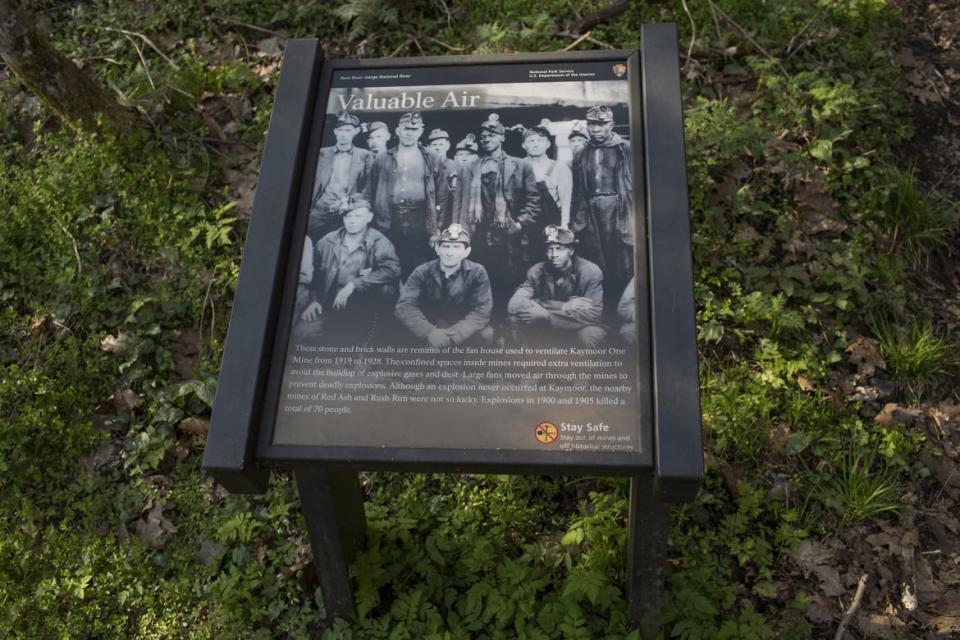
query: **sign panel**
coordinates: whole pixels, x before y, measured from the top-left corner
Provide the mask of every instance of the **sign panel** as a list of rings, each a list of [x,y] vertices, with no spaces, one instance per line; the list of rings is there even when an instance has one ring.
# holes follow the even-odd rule
[[[271,445],[568,452],[641,452],[641,394],[634,299],[647,299],[646,277],[634,277],[637,208],[633,177],[643,171],[631,146],[630,111],[639,82],[628,77],[626,60],[334,69],[329,90],[320,92],[323,131],[316,166],[305,169],[312,182],[305,234],[290,245],[301,254],[295,304],[287,321],[289,329]]]

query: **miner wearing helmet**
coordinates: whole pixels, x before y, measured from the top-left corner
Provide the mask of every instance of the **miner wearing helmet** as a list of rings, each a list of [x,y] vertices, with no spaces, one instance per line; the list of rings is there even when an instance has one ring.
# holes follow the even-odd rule
[[[541,205],[540,215],[530,224],[524,225],[522,241],[522,254],[524,271],[543,258],[543,230],[549,225],[559,225],[567,228],[569,224],[572,190],[572,175],[568,166],[548,156],[548,152],[553,145],[553,138],[547,126],[550,122],[543,120],[540,124],[524,129],[522,145],[527,154],[526,159],[533,169]]]
[[[544,230],[545,260],[528,269],[526,278],[510,299],[507,309],[509,324],[515,339],[525,344],[534,344],[548,342],[556,344],[572,344],[574,340],[579,346],[594,347],[600,344],[607,335],[601,324],[603,301],[603,274],[597,265],[576,255],[577,240],[574,233],[568,229],[551,225]]]
[[[632,277],[634,260],[633,197],[630,144],[614,131],[614,113],[605,104],[589,108],[586,114],[588,140],[585,148],[575,155],[572,169],[574,185],[570,228],[581,238],[581,253],[594,262],[602,269],[608,294],[615,296],[621,292]],[[617,304],[616,297],[606,301],[606,305],[610,310]]]
[[[336,141],[334,145],[321,148],[319,154],[310,209],[307,234],[312,238],[319,239],[340,226],[340,211],[351,195],[363,193],[367,186],[374,156],[368,151],[354,146],[353,141],[360,129],[360,120],[354,115],[342,110],[338,115],[333,132]]]
[[[369,226],[373,216],[368,202],[360,196],[351,196],[341,210],[342,226],[337,230],[328,233],[314,244],[309,269],[301,268],[301,282],[298,292],[298,314],[295,332],[300,339],[315,338],[334,344],[363,344],[370,341],[379,318],[389,313],[396,295],[400,266],[394,247],[387,237]]]
[[[480,127],[480,156],[478,162],[462,167],[460,196],[455,204],[453,219],[468,228],[475,242],[475,255],[489,270],[498,309],[494,314],[503,317],[503,302],[522,275],[521,252],[521,233],[525,227],[535,225],[540,213],[540,199],[532,166],[523,160],[508,154],[502,148],[507,133],[497,114],[490,114]]]
[[[367,194],[373,208],[375,226],[389,236],[395,244],[401,263],[403,277],[431,257],[430,239],[448,220],[447,208],[453,169],[432,154],[419,141],[425,129],[421,113],[413,112],[401,115],[396,130],[398,145],[378,154],[373,164]]]
[[[395,316],[415,337],[434,347],[443,347],[471,342],[492,343],[493,331],[489,325],[492,306],[490,283],[485,269],[482,265],[467,259],[471,251],[471,239],[469,234],[460,224],[454,224],[435,237],[434,248],[437,258],[417,267],[403,285],[395,309]]]

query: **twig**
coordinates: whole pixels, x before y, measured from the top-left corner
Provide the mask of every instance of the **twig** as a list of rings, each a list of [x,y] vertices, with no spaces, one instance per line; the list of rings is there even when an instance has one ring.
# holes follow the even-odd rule
[[[758,50],[766,57],[770,60],[776,63],[776,64],[784,75],[789,75],[780,61],[773,56],[761,45],[740,25],[714,3],[713,0],[707,0],[711,10],[715,12],[733,27]]]
[[[145,35],[141,33],[118,28],[108,27],[104,27],[105,30],[129,36],[135,36],[141,39],[157,53],[169,64],[175,69],[179,69],[178,65],[169,57],[165,54]]]
[[[413,38],[414,37],[410,36],[400,45],[391,53],[387,57],[389,58],[396,57],[397,54],[413,42]]]
[[[123,103],[128,103],[130,102],[128,97],[116,83],[112,78],[107,77],[105,81],[110,88],[118,95]]]
[[[581,37],[583,37],[585,41],[606,49],[617,49],[613,45],[599,40],[589,35],[589,32],[583,36],[579,36],[571,32],[559,31],[554,34],[559,37],[568,38],[576,40]]]
[[[824,4],[824,5],[801,29],[798,33],[791,37],[786,50],[786,59],[791,56],[804,46],[802,43],[795,51],[793,48],[796,41],[821,18],[825,15],[830,6],[829,4]]]
[[[581,35],[573,42],[562,49],[565,52],[569,51],[574,48],[578,45],[585,40],[590,37],[591,33],[592,32],[588,31]]]
[[[834,640],[842,640],[846,629],[852,618],[858,610],[861,604],[869,578],[869,574],[864,574],[859,578],[856,591],[853,599],[850,605],[846,611],[840,623],[834,636]]]
[[[608,43],[598,40],[592,36],[585,39],[589,42],[603,48],[610,49],[616,49],[616,47]]]
[[[256,25],[236,20],[228,17],[214,16],[212,19],[236,26],[244,27],[252,30],[283,38],[288,38],[287,34]]]
[[[717,37],[718,41],[718,44],[722,44],[722,33],[718,18],[716,13],[711,5],[711,16],[714,24]]]
[[[589,14],[580,21],[576,26],[571,29],[571,33],[581,34],[589,31],[600,24],[609,20],[623,13],[628,9],[630,4],[629,0],[619,0],[604,7],[593,13]]]
[[[440,45],[452,51],[462,51],[466,50],[466,47],[459,47],[448,44],[433,37],[429,36],[422,36],[426,39],[430,41]]]
[[[446,0],[436,0],[437,4],[439,4],[444,11],[446,15],[447,23],[448,27],[452,27],[452,15]]]
[[[411,36],[412,41],[413,43],[417,48],[420,53],[421,56],[425,56],[426,54],[424,50],[417,39],[416,38]]]
[[[694,46],[696,42],[697,31],[695,22],[688,6],[686,0],[681,0],[682,6],[688,18],[692,32],[687,52],[687,62],[689,63]]]
[[[54,219],[56,223],[67,237],[71,240],[74,254],[77,264],[77,276],[79,277],[82,272],[82,264],[78,249],[78,245],[76,239],[59,219],[55,218]]]
[[[215,307],[212,300],[210,300],[210,294],[212,286],[215,280],[215,270],[213,276],[211,276],[207,286],[202,304],[199,325],[200,341],[202,345],[203,331],[203,321],[208,301],[209,299],[214,315],[215,313]],[[213,332],[213,327],[211,323],[211,331],[210,335],[212,338]]]
[[[156,86],[152,79],[148,66],[141,49],[134,39],[130,35],[125,36],[133,46],[139,58],[147,76],[149,84],[154,91],[156,91]]]

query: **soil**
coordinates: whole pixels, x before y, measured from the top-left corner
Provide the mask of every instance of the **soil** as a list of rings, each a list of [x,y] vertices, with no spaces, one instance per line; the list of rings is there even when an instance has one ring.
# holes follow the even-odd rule
[[[892,4],[901,11],[908,29],[907,45],[900,53],[900,62],[905,68],[905,75],[900,87],[911,97],[912,117],[915,133],[913,140],[902,151],[903,166],[916,165],[921,181],[955,208],[960,201],[960,3],[950,0],[931,2],[924,0],[892,0]]]

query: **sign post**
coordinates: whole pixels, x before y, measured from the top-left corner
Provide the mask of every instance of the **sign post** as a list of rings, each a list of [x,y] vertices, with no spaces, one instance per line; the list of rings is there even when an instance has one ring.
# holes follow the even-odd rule
[[[703,475],[688,208],[675,26],[642,26],[639,50],[494,56],[319,61],[317,41],[292,40],[286,49],[228,335],[204,465],[230,492],[264,492],[270,468],[294,468],[328,614],[348,618],[354,611],[348,569],[366,528],[357,474],[362,469],[497,473],[623,475],[631,477],[628,584],[630,617],[645,633],[655,627],[661,604],[670,503],[692,499]]]

